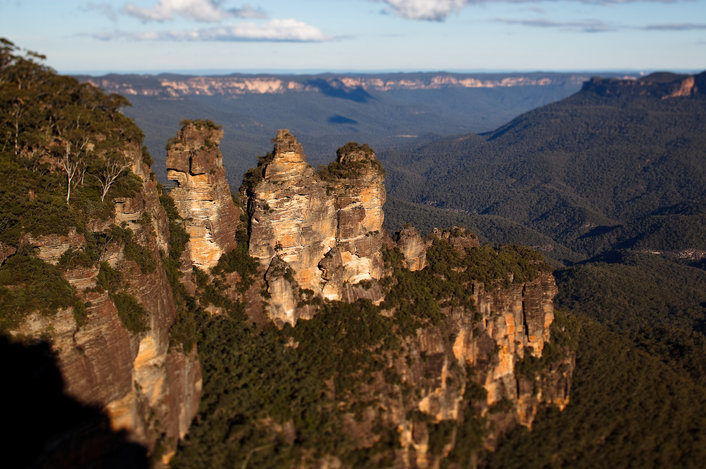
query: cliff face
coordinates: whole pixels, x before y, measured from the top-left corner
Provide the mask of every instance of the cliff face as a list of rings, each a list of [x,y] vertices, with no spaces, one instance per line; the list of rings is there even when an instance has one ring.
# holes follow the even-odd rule
[[[637,79],[612,79],[594,78],[584,83],[582,91],[595,93],[601,96],[645,96],[663,99],[686,97],[703,94],[706,89],[706,73],[695,75],[682,75],[663,72],[659,72]]]
[[[298,93],[316,91],[339,91],[344,93],[358,90],[373,91],[418,90],[430,90],[448,88],[501,88],[531,86],[545,86],[565,84],[579,85],[586,80],[587,76],[575,75],[564,78],[550,75],[538,76],[532,74],[527,76],[515,75],[502,77],[494,76],[477,76],[457,74],[441,74],[423,73],[400,77],[400,75],[322,77],[318,78],[306,77],[299,79],[291,77],[254,76],[244,77],[185,77],[181,78],[147,77],[141,76],[139,82],[118,77],[84,77],[87,81],[108,91],[128,95],[155,96],[174,99],[192,95],[221,96],[234,96],[252,94],[273,94]]]
[[[210,457],[206,453],[232,452],[234,458],[254,456],[253,464],[265,463],[270,446],[292,457],[279,462],[317,467],[355,467],[355,457],[385,467],[438,467],[446,457],[462,467],[474,462],[484,449],[493,449],[501,433],[515,425],[531,426],[539,405],[552,403],[563,409],[568,403],[574,356],[567,346],[552,343],[553,297],[558,293],[549,268],[535,252],[522,248],[480,246],[477,236],[460,228],[434,232],[424,239],[410,226],[390,239],[383,231],[384,171],[368,146],[350,143],[338,150],[336,161],[315,171],[306,161],[302,146],[288,130],[279,130],[272,153],[260,158],[258,166],[246,173],[240,195],[247,208],[247,244],[222,252],[228,260],[197,281],[193,295],[206,310],[230,313],[210,316],[212,326],[225,329],[209,339],[210,330],[201,331],[212,345],[237,332],[228,347],[209,347],[207,385],[212,403],[223,411],[201,415],[191,435],[193,450],[185,449],[180,464],[196,453],[201,464]],[[200,437],[226,425],[217,415],[229,415],[240,412],[243,428],[257,427],[263,432],[251,438],[237,436],[242,454],[223,442],[224,448],[199,448]],[[188,168],[170,151],[170,176],[181,184],[172,192],[185,224],[196,218],[183,208],[193,198]],[[241,264],[254,259],[252,282],[240,283],[248,274],[244,268],[228,277],[221,271],[235,259]],[[253,370],[228,371],[228,367],[238,368],[247,355],[260,372],[255,382],[243,379]],[[319,431],[302,421],[325,414],[327,431]],[[191,143],[183,130],[178,140],[184,147],[216,152]],[[256,412],[233,405],[233,393],[237,402],[257,402]],[[251,329],[253,323],[274,322],[279,328]],[[193,166],[196,152],[188,158],[178,146],[179,158]],[[222,226],[234,240],[237,223]],[[214,220],[220,213],[203,211],[203,220]],[[205,231],[191,229],[189,245]],[[299,402],[296,409],[284,410],[281,402]],[[321,445],[338,448],[319,457]],[[203,165],[200,173],[212,173],[209,165]],[[209,292],[202,284],[211,280],[213,287]],[[210,160],[220,172],[219,159]],[[544,353],[549,345],[555,353]]]
[[[201,372],[196,350],[185,353],[170,345],[170,329],[176,318],[176,310],[170,285],[160,262],[160,250],[165,251],[169,235],[167,218],[159,200],[157,186],[149,167],[142,162],[142,152],[138,145],[125,149],[132,162],[132,172],[143,179],[142,189],[134,196],[115,199],[115,214],[107,220],[91,220],[87,228],[93,241],[102,239],[103,247],[98,263],[68,267],[63,276],[75,290],[78,297],[86,306],[84,323],[77,323],[73,308],[63,309],[52,317],[35,311],[9,333],[25,340],[47,338],[58,357],[60,370],[69,395],[79,401],[102,408],[108,416],[113,430],[125,430],[131,440],[143,444],[151,451],[159,439],[166,452],[161,455],[164,462],[168,461],[175,448],[177,440],[184,437],[197,410],[201,389]],[[22,248],[32,248],[44,262],[55,264],[70,250],[81,253],[89,250],[86,237],[72,229],[68,235],[22,236],[21,241]],[[106,271],[118,272],[120,279],[118,290],[99,286]],[[131,311],[145,311],[140,327],[130,327],[123,316]],[[131,250],[141,252],[140,258],[127,253]]]
[[[273,319],[294,324],[299,317],[307,316],[307,311],[297,311],[295,298],[299,288],[331,300],[345,299],[350,301],[368,295],[374,300],[381,299],[374,289],[363,291],[355,286],[363,281],[375,281],[382,275],[382,206],[385,200],[384,176],[372,150],[354,144],[340,149],[337,161],[320,174],[306,162],[301,144],[286,130],[279,130],[274,149],[249,176],[245,193],[250,221],[250,253],[268,273],[269,313]]]
[[[180,130],[175,140],[170,142],[167,157],[167,177],[178,184],[170,193],[180,215],[185,221],[185,228],[189,237],[185,255],[195,267],[207,270],[215,266],[221,255],[235,248],[236,242],[234,234],[239,221],[240,211],[234,204],[226,178],[221,153],[218,146],[224,132],[219,128],[195,121],[190,121]]]
[[[380,416],[399,428],[401,450],[396,452],[396,461],[403,467],[438,467],[441,461],[459,450],[455,446],[466,444],[461,429],[465,422],[475,422],[482,433],[482,447],[492,450],[499,436],[507,429],[518,424],[530,427],[540,404],[553,404],[562,409],[568,404],[574,357],[567,349],[559,357],[533,368],[528,364],[541,362],[545,346],[551,340],[550,328],[554,320],[553,298],[558,293],[552,273],[539,271],[533,280],[517,282],[510,276],[504,286],[488,287],[484,282],[474,281],[467,285],[473,306],[448,306],[442,308],[443,323],[417,329],[415,335],[407,339],[403,356],[393,363],[402,381],[415,390],[410,400],[396,396],[391,386],[387,388],[390,408]],[[417,266],[420,258],[426,259],[427,252],[436,240],[442,240],[462,255],[479,247],[477,237],[459,230],[432,233],[420,247],[418,235],[409,227],[395,237],[401,252],[413,252],[414,256],[405,255],[403,261],[406,265]],[[440,447],[434,443],[439,426],[450,425],[457,428],[447,434],[445,445]],[[438,259],[432,259],[430,267],[437,270]],[[414,417],[420,411],[425,418]]]

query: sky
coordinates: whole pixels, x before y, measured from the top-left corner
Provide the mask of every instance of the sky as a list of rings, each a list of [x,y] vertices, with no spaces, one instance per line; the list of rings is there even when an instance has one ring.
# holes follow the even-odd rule
[[[62,73],[153,72],[172,71],[202,73],[258,72],[425,71],[652,71],[656,70],[699,71],[706,69],[706,0],[250,0],[246,2],[225,0],[132,0],[128,1],[72,0],[0,0],[0,34],[21,48],[47,55],[47,64]]]

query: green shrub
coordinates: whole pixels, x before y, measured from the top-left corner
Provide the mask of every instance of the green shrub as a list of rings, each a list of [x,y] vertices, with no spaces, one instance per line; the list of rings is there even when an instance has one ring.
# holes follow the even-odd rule
[[[38,311],[46,315],[53,315],[60,309],[72,307],[75,311],[79,309],[78,318],[85,314],[85,307],[77,296],[74,288],[63,278],[61,269],[36,258],[29,249],[20,249],[16,254],[8,258],[0,268],[0,330],[5,330],[18,326],[24,317],[34,311]]]
[[[113,225],[111,228],[110,233],[114,240],[124,243],[124,253],[126,258],[135,262],[143,273],[149,273],[154,271],[157,265],[156,261],[149,249],[134,241],[132,229],[124,228]]]
[[[147,323],[148,313],[143,306],[139,304],[135,297],[126,293],[120,292],[109,295],[117,309],[119,318],[124,327],[129,331],[135,333],[144,332],[150,329]]]
[[[114,293],[122,286],[122,274],[118,271],[114,269],[106,262],[101,262],[100,269],[96,281],[96,288],[110,293]]]

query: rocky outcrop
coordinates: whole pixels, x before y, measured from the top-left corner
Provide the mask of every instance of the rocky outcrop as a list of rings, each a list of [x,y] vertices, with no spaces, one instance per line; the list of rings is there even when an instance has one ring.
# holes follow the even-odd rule
[[[223,165],[223,157],[218,146],[224,132],[209,121],[187,121],[175,139],[170,141],[167,156],[167,179],[177,182],[177,186],[170,191],[170,195],[174,201],[180,216],[185,220],[185,228],[190,238],[186,250],[186,256],[194,266],[206,270],[216,265],[221,255],[234,249],[236,245],[235,232],[241,213],[233,201]]]
[[[422,270],[426,265],[426,253],[427,245],[417,230],[413,226],[409,225],[395,235],[395,239],[396,245],[404,257],[405,267],[412,271]]]
[[[474,444],[475,457],[484,449],[493,449],[501,433],[515,425],[531,426],[540,405],[553,403],[563,409],[567,405],[574,357],[568,349],[554,354],[551,361],[543,357],[554,318],[553,299],[557,292],[553,276],[538,256],[522,249],[504,251],[480,244],[477,236],[462,228],[435,230],[425,239],[410,225],[392,239],[383,233],[384,172],[370,147],[351,143],[339,148],[336,161],[315,171],[306,161],[302,146],[288,130],[279,130],[272,153],[260,158],[258,166],[246,173],[240,196],[247,206],[249,255],[257,261],[257,273],[246,291],[236,292],[238,280],[213,270],[209,278],[225,296],[245,312],[250,323],[292,324],[334,311],[361,308],[371,314],[363,325],[338,324],[336,332],[350,333],[354,343],[366,335],[386,337],[366,346],[363,355],[369,355],[379,368],[360,371],[349,384],[337,383],[338,368],[319,384],[332,425],[342,425],[350,446],[386,461],[382,467],[438,467],[455,449]],[[263,425],[294,447],[299,429],[294,421],[276,422],[272,415],[265,415]],[[311,466],[344,467],[337,454],[324,454],[316,461],[303,457]],[[150,342],[140,345],[139,363],[154,363]],[[302,337],[287,336],[293,329],[280,328],[288,348],[298,348]],[[365,299],[356,305],[328,304],[324,313],[320,306],[327,300],[353,301]],[[187,183],[181,182],[182,200],[192,200]],[[240,262],[248,261],[242,244],[234,251]],[[204,231],[191,230],[190,243]],[[185,171],[177,175],[184,182],[189,176]],[[467,454],[455,460],[468,462]],[[233,237],[238,226],[229,226]],[[382,440],[381,449],[372,450]]]
[[[644,96],[665,99],[702,95],[706,90],[706,71],[696,75],[686,75],[663,72],[658,72],[638,79],[611,79],[595,77],[584,83],[582,91],[593,93],[603,96]]]
[[[416,335],[406,340],[404,351],[394,366],[406,388],[414,390],[411,402],[392,395],[388,397],[388,413],[384,415],[399,430],[401,450],[397,451],[396,460],[401,467],[437,467],[441,460],[460,442],[457,429],[447,436],[447,445],[431,449],[432,432],[440,425],[460,428],[463,421],[476,419],[483,434],[482,446],[493,450],[499,436],[507,429],[518,424],[530,427],[540,405],[555,405],[562,409],[568,404],[574,357],[568,349],[553,361],[541,360],[546,345],[550,340],[550,328],[554,320],[553,298],[558,292],[552,274],[547,271],[539,271],[533,280],[518,282],[510,277],[506,285],[490,287],[479,280],[465,286],[470,292],[472,306],[447,306],[442,309],[443,323],[416,329]],[[476,236],[460,228],[443,231],[436,230],[421,242],[414,230],[409,227],[394,237],[400,251],[411,244],[415,246],[414,256],[403,255],[405,267],[411,271],[409,259],[426,258],[427,250],[436,239],[447,243],[462,255],[480,247]],[[426,417],[419,418],[419,411]]]
[[[143,189],[132,197],[118,199],[114,216],[108,220],[90,220],[87,227],[92,236],[104,243],[98,261],[88,266],[68,267],[63,276],[73,287],[78,297],[86,306],[85,320],[78,324],[73,309],[63,309],[53,316],[31,313],[10,333],[25,340],[48,338],[57,356],[62,377],[68,394],[77,401],[101,408],[107,415],[114,431],[125,430],[130,440],[144,445],[152,452],[158,443],[165,452],[160,455],[165,464],[176,447],[177,440],[184,437],[197,410],[201,391],[201,373],[196,349],[186,352],[170,343],[170,329],[176,318],[176,309],[169,282],[160,262],[160,251],[166,250],[169,235],[167,218],[159,200],[157,185],[149,167],[143,163],[141,148],[136,145],[125,148],[133,162],[132,172],[143,178]],[[33,248],[39,258],[54,265],[69,248],[78,252],[88,250],[86,237],[72,229],[68,235],[23,236],[19,243]],[[142,330],[131,330],[123,317],[119,300],[115,293],[98,286],[102,262],[120,274],[120,298],[132,298],[146,314]],[[133,255],[126,254],[128,244],[149,262],[139,266]],[[110,229],[118,225],[131,230],[129,239],[119,237]]]
[[[288,130],[279,130],[273,152],[263,159],[258,166],[247,175],[244,187],[250,221],[249,253],[260,263],[262,270],[272,269],[282,261],[292,270],[291,279],[268,283],[268,291],[271,297],[269,313],[274,320],[294,323],[302,313],[296,312],[294,303],[288,299],[294,290],[301,289],[331,300],[354,299],[367,296],[376,301],[381,299],[376,288],[356,289],[350,288],[363,282],[374,282],[382,276],[382,206],[385,200],[384,173],[373,152],[366,146],[349,144],[339,150],[337,161],[318,172],[306,162],[302,146]],[[282,281],[290,283],[286,288]]]

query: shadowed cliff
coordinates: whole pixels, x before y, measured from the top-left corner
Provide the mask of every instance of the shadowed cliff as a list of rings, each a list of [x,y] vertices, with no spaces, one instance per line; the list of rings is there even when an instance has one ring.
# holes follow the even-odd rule
[[[112,431],[108,417],[97,407],[85,405],[66,394],[65,385],[59,369],[56,356],[48,342],[43,341],[30,344],[18,343],[0,334],[0,372],[3,377],[4,384],[0,389],[0,399],[6,404],[3,413],[4,441],[3,460],[11,465],[5,467],[32,468],[69,468],[86,467],[108,469],[149,467],[146,447],[129,441],[125,431]]]

